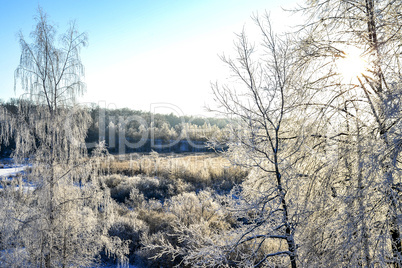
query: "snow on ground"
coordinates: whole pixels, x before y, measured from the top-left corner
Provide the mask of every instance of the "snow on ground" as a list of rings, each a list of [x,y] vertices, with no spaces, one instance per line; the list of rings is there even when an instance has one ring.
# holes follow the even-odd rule
[[[107,265],[103,266],[99,266],[99,268],[115,268],[119,266],[116,265]],[[128,268],[140,268],[137,266],[133,265],[129,265]]]
[[[14,179],[18,174],[23,173],[25,169],[28,166],[18,166],[16,167],[8,166],[4,168],[0,168],[0,182],[4,182],[7,184],[6,185]],[[31,184],[27,184],[25,183],[23,187],[23,192],[31,191],[35,190],[35,186]],[[4,186],[3,184],[0,184],[0,191],[2,191]],[[20,186],[16,185],[14,190],[18,190]],[[24,178],[23,181],[25,182]]]
[[[21,172],[26,168],[23,166],[21,167],[16,167],[4,168],[0,168],[0,177],[7,177],[16,175],[20,172]]]

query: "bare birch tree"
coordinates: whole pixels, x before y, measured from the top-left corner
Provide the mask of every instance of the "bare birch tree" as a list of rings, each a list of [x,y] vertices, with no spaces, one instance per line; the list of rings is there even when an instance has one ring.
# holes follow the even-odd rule
[[[213,84],[213,90],[216,100],[220,106],[219,112],[232,120],[229,145],[228,156],[235,164],[249,167],[254,170],[246,181],[242,185],[242,189],[234,200],[233,208],[243,223],[234,230],[236,239],[231,243],[231,250],[240,256],[239,265],[249,265],[258,266],[277,262],[283,262],[286,256],[291,267],[297,267],[298,254],[296,240],[297,209],[291,200],[296,191],[296,185],[291,183],[295,178],[295,174],[290,168],[295,153],[299,151],[303,136],[298,133],[300,124],[295,123],[299,117],[292,108],[297,101],[298,97],[292,86],[294,81],[291,42],[286,36],[282,38],[274,33],[267,15],[263,20],[255,16],[255,20],[262,36],[261,45],[255,46],[251,45],[244,31],[239,35],[235,45],[237,53],[235,59],[223,55],[222,60],[226,63],[234,76],[233,84],[227,85]]]

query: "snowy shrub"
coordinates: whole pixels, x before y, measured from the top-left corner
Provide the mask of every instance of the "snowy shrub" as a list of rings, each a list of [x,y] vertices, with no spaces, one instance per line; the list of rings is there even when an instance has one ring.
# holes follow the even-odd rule
[[[189,189],[189,186],[181,180],[173,180],[169,178],[159,177],[147,177],[143,176],[129,177],[123,175],[113,174],[105,177],[100,180],[110,189],[110,193],[112,198],[121,203],[128,201],[129,203],[130,194],[132,191],[136,192],[140,195],[146,200],[154,199],[163,200],[170,198],[172,196],[176,195]]]
[[[1,250],[0,253],[0,266],[3,267],[14,268],[18,268],[29,267],[29,261],[28,255],[25,249],[23,248],[12,248],[14,249],[9,249]]]
[[[220,234],[225,232],[230,228],[230,224],[226,220],[226,212],[222,210],[220,204],[216,202],[210,192],[206,191],[202,191],[199,193],[184,193],[173,197],[167,201],[163,208],[163,212],[151,212],[143,211],[143,217],[149,217],[147,222],[151,223],[158,222],[159,228],[150,229],[150,235],[143,238],[143,243],[145,247],[141,252],[142,257],[147,258],[151,266],[158,265],[169,266],[181,264],[195,266],[214,265],[226,263],[226,259],[224,250],[225,240]]]
[[[129,198],[130,199],[126,200],[126,204],[132,208],[137,208],[143,206],[143,204],[145,201],[144,195],[136,188],[132,188],[134,189],[131,189]]]
[[[144,234],[148,232],[148,228],[144,222],[138,219],[134,213],[131,213],[122,217],[121,217],[112,224],[108,232],[109,236],[117,237],[124,241],[128,241],[129,256],[129,260],[131,264],[135,261],[136,251],[140,249],[141,245],[141,238]]]

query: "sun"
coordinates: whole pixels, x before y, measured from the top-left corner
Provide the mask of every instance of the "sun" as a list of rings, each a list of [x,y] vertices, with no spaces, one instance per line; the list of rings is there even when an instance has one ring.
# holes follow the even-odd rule
[[[342,75],[344,82],[350,84],[354,84],[358,83],[358,78],[367,73],[368,67],[368,63],[364,55],[364,51],[356,47],[348,47],[344,52],[343,56],[337,61],[337,69],[340,75]]]

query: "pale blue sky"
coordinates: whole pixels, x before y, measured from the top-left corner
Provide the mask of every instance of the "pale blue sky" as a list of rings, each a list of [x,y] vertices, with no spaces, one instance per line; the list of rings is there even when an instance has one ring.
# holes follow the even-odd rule
[[[148,111],[153,107],[160,107],[154,103],[167,103],[186,114],[205,114],[203,105],[213,103],[209,81],[224,80],[227,74],[218,56],[224,52],[229,54],[233,52],[234,33],[240,31],[244,25],[251,27],[253,23],[250,18],[253,12],[271,11],[271,16],[279,27],[292,20],[281,13],[280,6],[290,6],[295,0],[280,1],[274,0],[165,0],[139,1],[71,0],[65,1],[43,0],[34,1],[22,0],[0,0],[0,81],[0,98],[4,100],[18,96],[21,92],[14,93],[14,71],[18,64],[20,52],[17,36],[19,29],[28,37],[35,24],[34,18],[39,4],[48,15],[51,22],[56,24],[62,33],[70,20],[76,20],[79,30],[87,32],[89,37],[89,46],[82,50],[82,60],[86,70],[87,92],[79,101],[99,103],[103,106],[128,108]],[[158,112],[170,112],[159,110]]]

